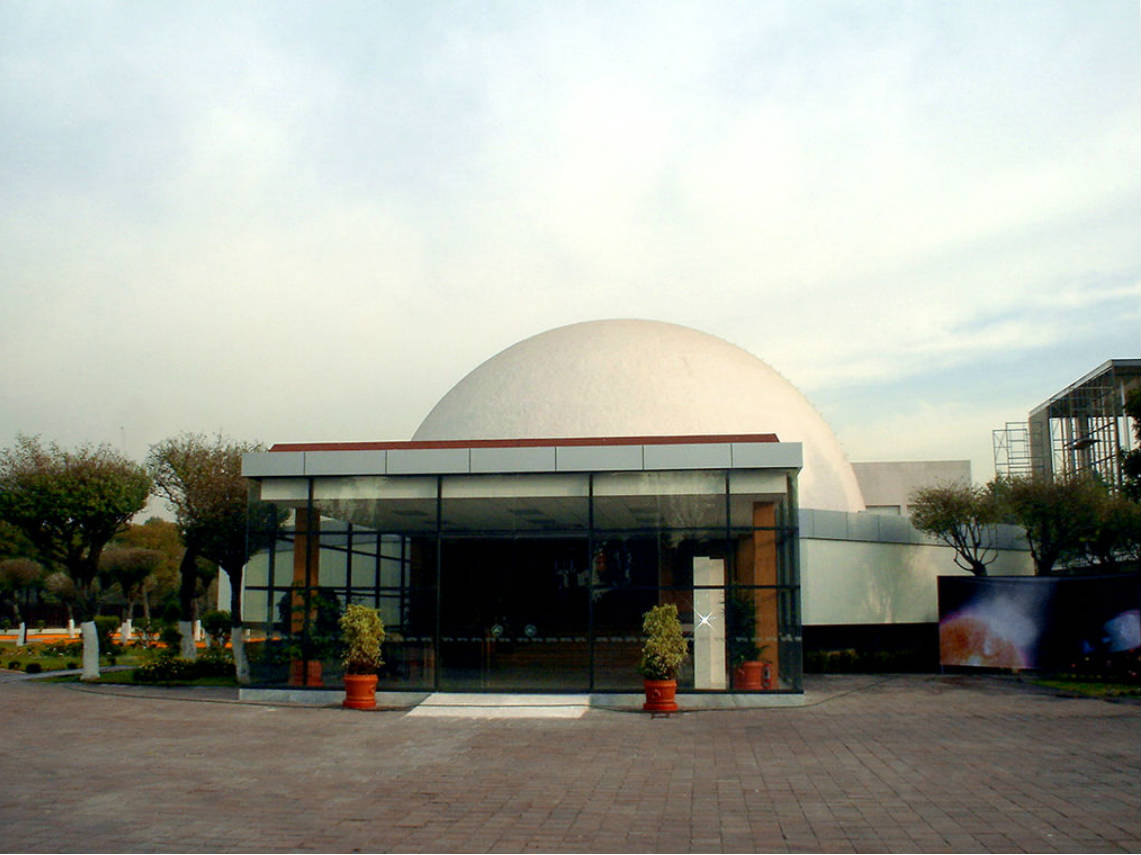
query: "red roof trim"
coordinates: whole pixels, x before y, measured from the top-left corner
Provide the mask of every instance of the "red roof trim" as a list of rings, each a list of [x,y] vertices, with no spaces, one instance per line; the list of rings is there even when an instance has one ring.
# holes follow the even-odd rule
[[[780,442],[776,434],[762,434],[703,435],[689,436],[647,436],[625,437],[504,439],[480,440],[446,440],[346,442],[280,443],[271,446],[269,452],[354,451],[412,449],[548,447],[555,446],[611,446],[634,445],[685,444]]]

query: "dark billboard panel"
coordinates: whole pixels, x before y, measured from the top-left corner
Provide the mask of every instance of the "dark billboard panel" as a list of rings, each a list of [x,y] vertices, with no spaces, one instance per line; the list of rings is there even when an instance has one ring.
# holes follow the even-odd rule
[[[1021,669],[1064,670],[1087,658],[1113,655],[1141,648],[1141,576],[1135,575],[1042,577],[938,577],[940,664],[946,666]]]

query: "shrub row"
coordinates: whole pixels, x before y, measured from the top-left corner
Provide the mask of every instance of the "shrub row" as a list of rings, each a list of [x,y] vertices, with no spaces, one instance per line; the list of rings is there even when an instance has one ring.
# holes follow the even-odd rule
[[[196,661],[176,656],[162,656],[133,670],[133,678],[136,682],[147,683],[163,683],[192,681],[201,677],[229,676],[233,674],[233,659],[226,650],[211,646]]]
[[[866,651],[850,648],[839,650],[824,650],[810,651],[805,654],[804,669],[806,673],[920,673],[932,671],[937,663],[932,664],[930,655],[918,650],[903,649],[894,651]]]

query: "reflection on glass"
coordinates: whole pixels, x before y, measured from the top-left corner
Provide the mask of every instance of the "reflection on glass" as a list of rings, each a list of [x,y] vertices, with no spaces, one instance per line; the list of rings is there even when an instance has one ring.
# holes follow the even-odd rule
[[[380,686],[388,689],[640,691],[641,616],[655,604],[676,604],[692,654],[679,677],[680,688],[698,691],[756,691],[799,688],[800,642],[795,530],[782,527],[794,520],[772,476],[743,478],[731,472],[728,495],[724,471],[620,473],[315,479],[311,507],[306,479],[277,488],[282,502],[265,504],[250,535],[257,547],[246,569],[246,625],[265,628],[257,679],[285,680],[293,619],[280,616],[296,585],[379,609],[387,629]],[[752,662],[766,667],[759,684],[740,670]],[[339,680],[336,661],[325,661],[325,681]]]

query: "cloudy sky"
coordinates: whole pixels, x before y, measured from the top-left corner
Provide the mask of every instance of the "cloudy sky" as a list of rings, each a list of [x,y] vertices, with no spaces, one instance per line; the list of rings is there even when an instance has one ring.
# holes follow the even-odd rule
[[[141,460],[149,445],[184,429],[273,441],[407,439],[440,396],[478,363],[522,338],[570,322],[615,316],[678,322],[722,337],[765,359],[801,389],[831,423],[852,460],[971,458],[978,481],[991,477],[991,432],[1105,360],[1141,355],[1141,28],[1136,0],[1000,2],[384,3],[11,3],[0,3],[0,446],[27,432],[66,444],[107,441]]]

